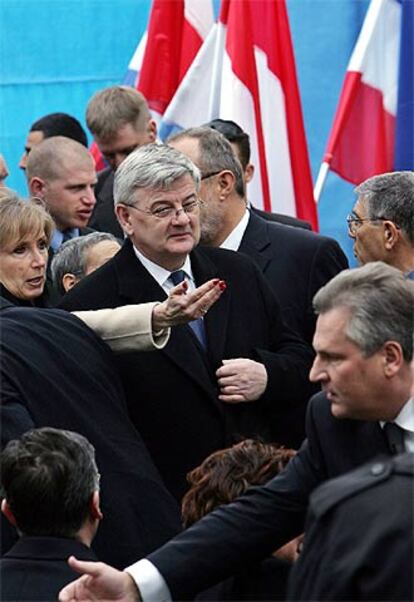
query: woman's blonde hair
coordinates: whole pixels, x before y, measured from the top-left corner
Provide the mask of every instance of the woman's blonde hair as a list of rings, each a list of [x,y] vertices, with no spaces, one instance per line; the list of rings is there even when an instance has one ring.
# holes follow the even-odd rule
[[[44,235],[49,246],[55,226],[53,219],[47,211],[42,200],[37,198],[33,198],[26,200],[19,197],[15,191],[3,187],[0,192],[0,249],[6,249],[26,239]]]

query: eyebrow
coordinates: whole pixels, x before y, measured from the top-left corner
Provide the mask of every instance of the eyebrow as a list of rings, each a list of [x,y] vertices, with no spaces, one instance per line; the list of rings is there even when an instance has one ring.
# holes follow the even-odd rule
[[[159,199],[161,200],[159,200],[154,201],[154,203],[150,206],[153,206],[157,204],[171,204],[172,202],[173,201]],[[188,195],[181,201],[179,202],[183,203],[189,200],[197,195],[196,191]]]

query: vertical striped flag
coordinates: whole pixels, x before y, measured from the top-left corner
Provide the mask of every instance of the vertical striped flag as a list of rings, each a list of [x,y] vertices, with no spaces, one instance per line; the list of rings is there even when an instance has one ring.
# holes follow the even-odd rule
[[[413,169],[413,49],[414,22],[413,15],[413,4],[411,0],[371,0],[364,23],[349,63],[331,133],[328,142],[315,193],[317,199],[327,171],[330,169],[349,182],[357,184],[374,175],[398,169]]]
[[[250,135],[252,150],[252,161],[256,166],[256,174],[249,186],[249,200],[258,207],[297,216],[310,222],[317,228],[316,208],[313,197],[311,176],[286,5],[284,0],[222,0],[219,21],[211,30],[164,114],[161,132],[164,136],[175,130],[202,124],[214,118],[233,119]]]
[[[213,4],[211,0],[153,0],[147,31],[143,35],[130,61],[123,83],[138,89],[146,98],[154,119],[159,123],[166,108],[212,26],[214,22]],[[103,159],[97,146],[93,143],[91,150],[96,162],[97,170],[105,167]]]

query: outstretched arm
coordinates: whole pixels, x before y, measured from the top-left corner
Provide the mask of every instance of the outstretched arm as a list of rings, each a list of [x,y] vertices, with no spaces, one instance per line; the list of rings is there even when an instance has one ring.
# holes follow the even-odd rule
[[[73,555],[67,560],[72,569],[84,575],[78,579],[70,583],[61,590],[59,597],[59,602],[90,602],[98,600],[125,602],[140,602],[141,598],[137,587],[131,576],[128,573],[116,570],[108,565],[100,562],[95,562],[79,561]]]

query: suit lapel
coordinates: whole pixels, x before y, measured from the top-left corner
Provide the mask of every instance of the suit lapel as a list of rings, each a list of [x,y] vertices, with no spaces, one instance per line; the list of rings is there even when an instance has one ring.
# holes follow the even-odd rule
[[[216,401],[215,389],[208,365],[208,359],[188,325],[173,327],[167,346],[157,352],[165,355],[181,370],[190,378],[207,391],[212,398]],[[162,288],[136,257],[130,241],[126,241],[122,249],[116,256],[115,266],[116,270],[120,297],[124,303],[143,303],[151,301],[163,301],[167,296]]]
[[[249,256],[253,260],[263,273],[272,259],[271,244],[268,233],[268,226],[265,220],[250,212],[250,216],[248,224],[242,239],[239,251],[244,253]]]
[[[221,359],[224,355],[224,349],[227,335],[228,317],[231,295],[231,290],[227,289],[225,293],[212,307],[205,316],[204,321],[207,339],[208,351],[212,366],[216,369],[221,363]],[[199,286],[209,280],[215,278],[220,278],[217,268],[208,255],[208,249],[197,248],[191,255],[191,260],[193,273],[197,286]]]

